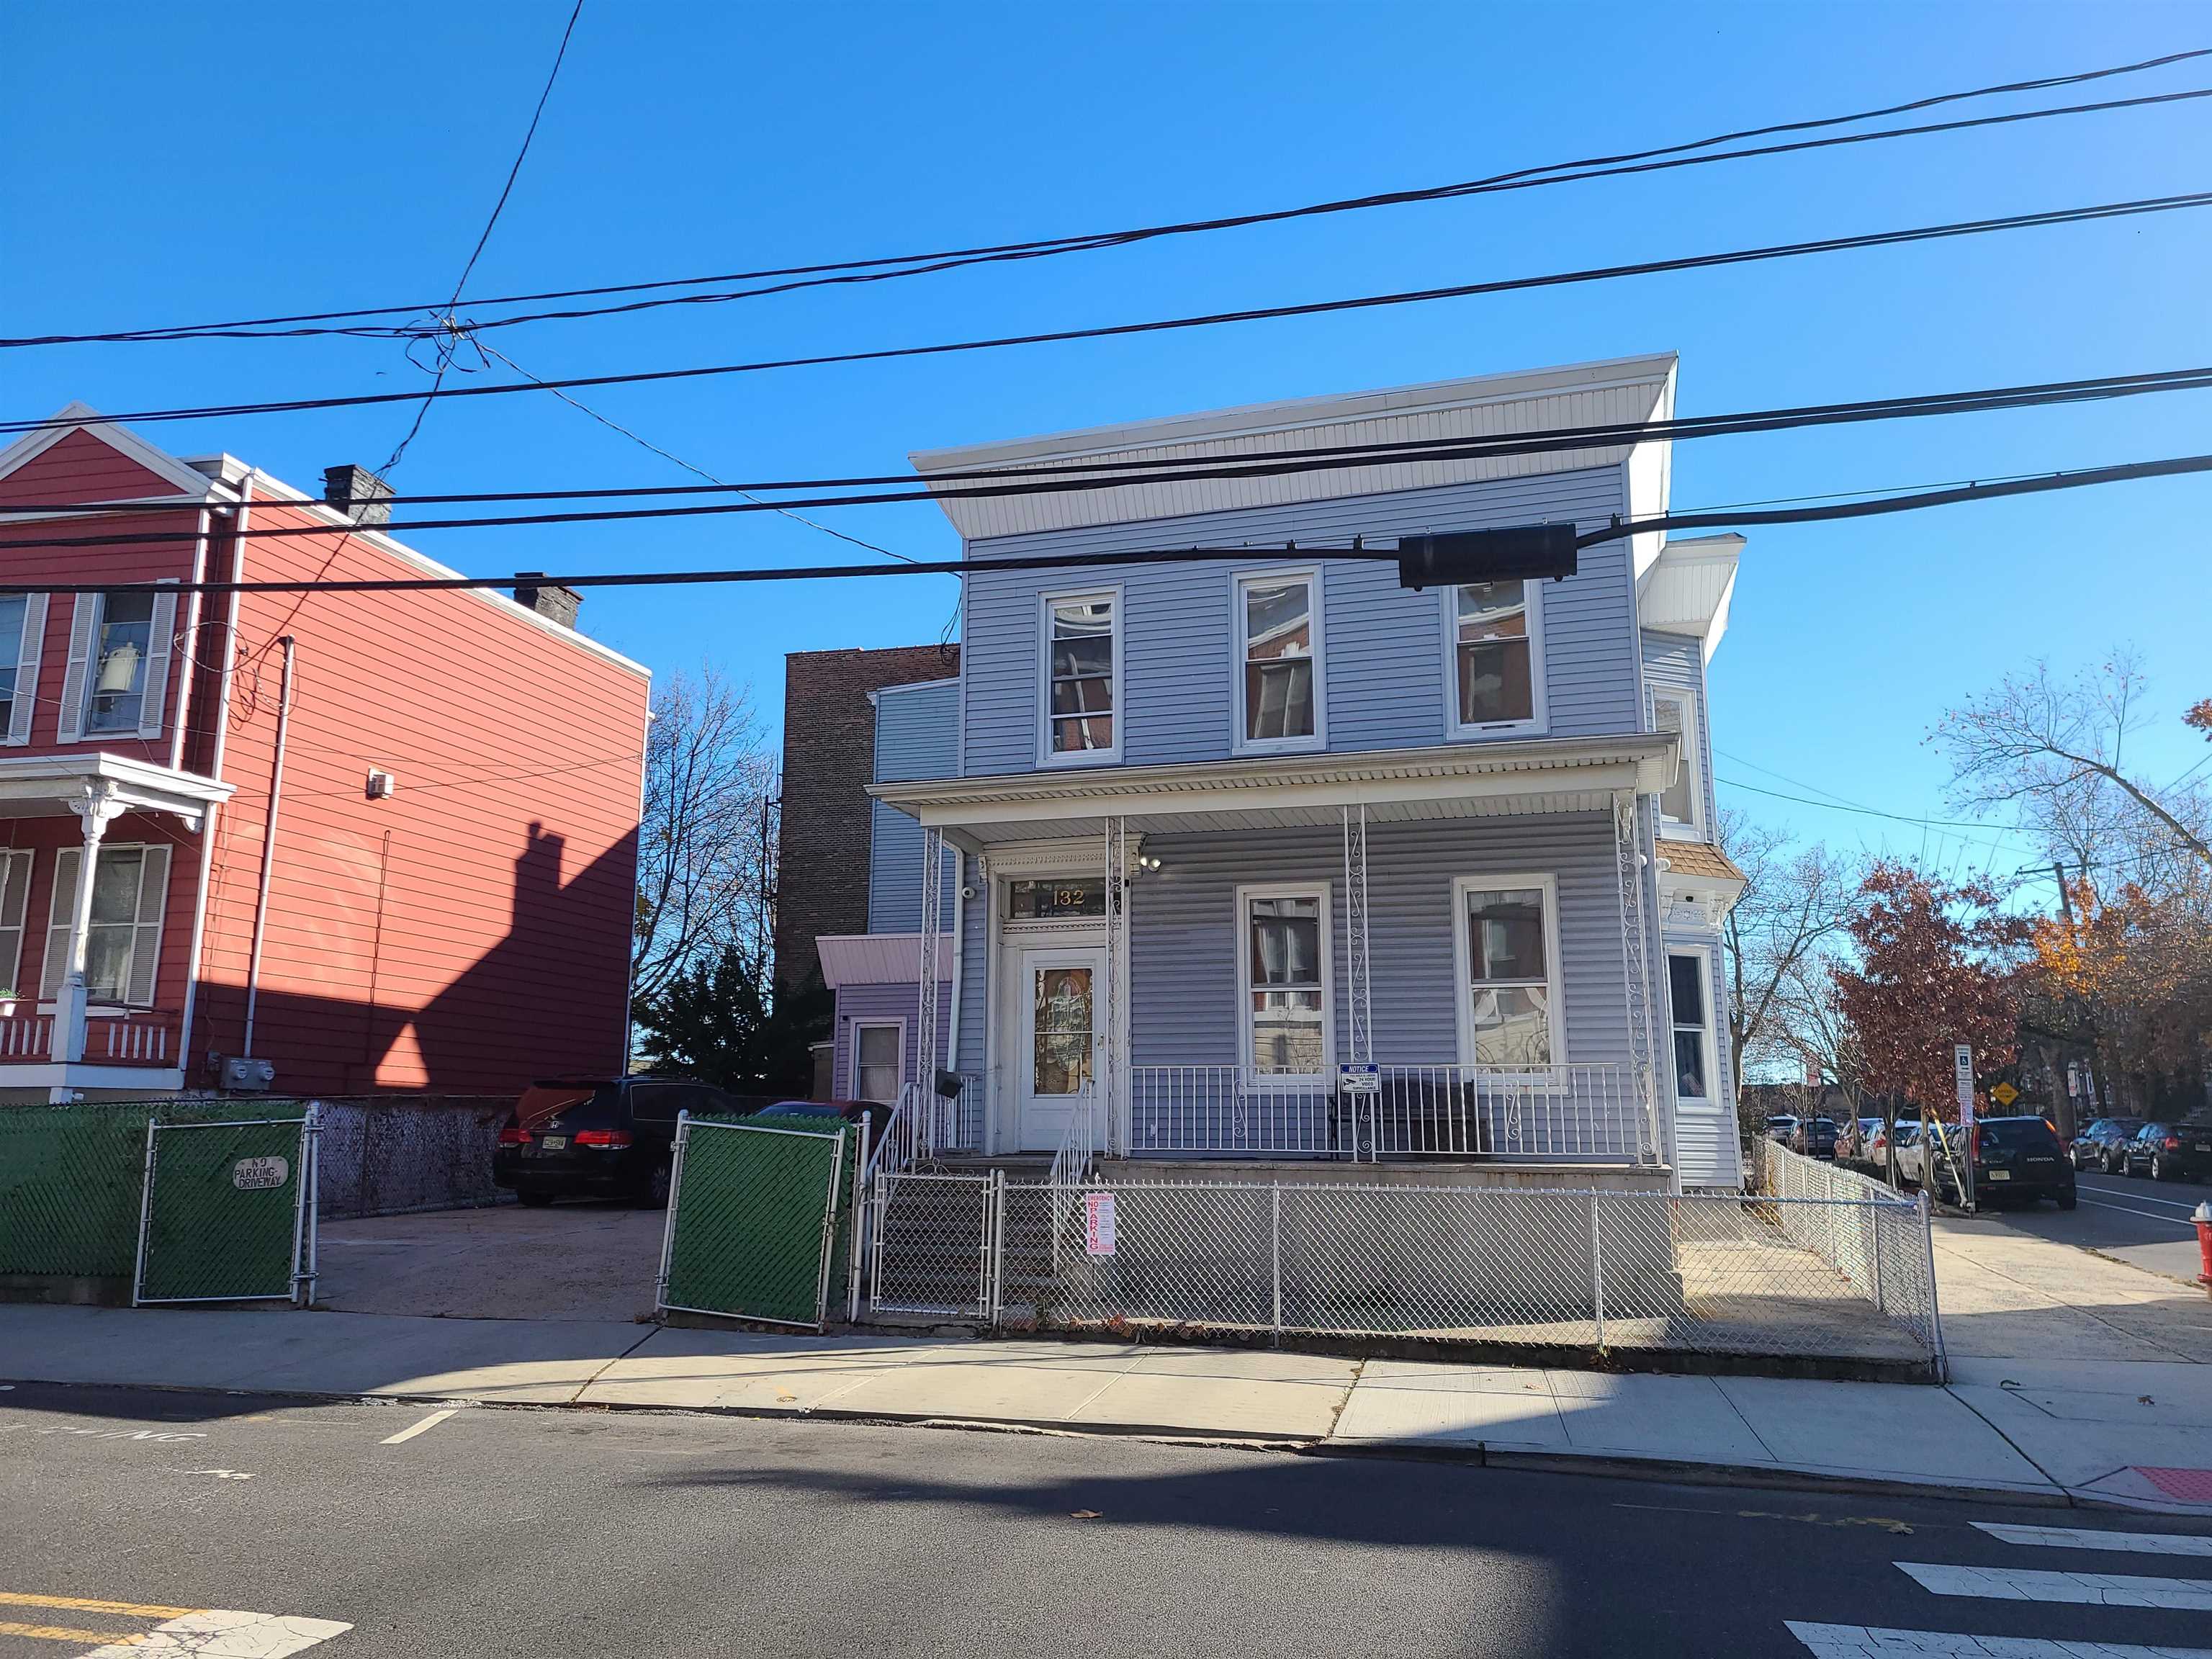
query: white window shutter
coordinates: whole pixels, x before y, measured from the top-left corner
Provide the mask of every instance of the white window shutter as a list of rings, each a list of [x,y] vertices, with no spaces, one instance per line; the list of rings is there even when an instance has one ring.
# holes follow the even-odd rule
[[[27,850],[8,851],[0,865],[0,989],[11,997],[20,994],[21,954],[26,921],[27,891],[33,854]]]
[[[155,594],[152,601],[148,660],[145,665],[138,735],[143,738],[158,738],[162,735],[164,707],[174,637],[177,594],[166,592]]]
[[[82,740],[84,723],[88,661],[91,653],[94,630],[100,606],[100,596],[93,594],[75,595],[69,654],[58,720],[58,742],[71,743]]]
[[[68,970],[70,916],[74,908],[82,848],[66,848],[58,850],[51,901],[48,933],[42,966],[40,995],[45,1000],[58,998]]]
[[[39,676],[49,596],[42,592],[27,596],[9,720],[4,740],[9,745],[23,745],[29,741],[33,715],[38,703]]]
[[[151,843],[143,848],[131,961],[125,1000],[132,1006],[149,1006],[153,1003],[167,900],[171,854],[168,846]]]

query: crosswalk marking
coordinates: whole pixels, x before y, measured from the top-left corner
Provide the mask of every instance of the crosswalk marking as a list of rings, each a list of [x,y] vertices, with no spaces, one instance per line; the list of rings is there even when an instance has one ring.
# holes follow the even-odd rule
[[[1789,1621],[1786,1626],[1816,1659],[2212,1659],[2212,1650],[2026,1638],[1998,1637]]]
[[[1894,1564],[1933,1594],[1951,1596],[2185,1611],[2212,1611],[2212,1581],[2106,1574],[1950,1565],[1899,1561]]]
[[[195,1659],[286,1659],[353,1628],[349,1623],[232,1610],[207,1609],[171,1620],[151,1630],[88,1651],[81,1659],[145,1659],[191,1655]]]
[[[1973,1527],[2004,1542],[2024,1546],[2087,1549],[2124,1553],[2212,1558],[2212,1536],[2120,1532],[2075,1528],[2052,1527],[1974,1522]]]

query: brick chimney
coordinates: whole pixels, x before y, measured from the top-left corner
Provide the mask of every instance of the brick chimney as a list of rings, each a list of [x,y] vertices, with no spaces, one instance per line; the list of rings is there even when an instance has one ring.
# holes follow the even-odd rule
[[[347,513],[356,525],[366,527],[379,527],[390,522],[391,510],[387,501],[393,493],[392,487],[376,474],[357,465],[345,464],[324,470],[325,501]]]
[[[582,596],[576,590],[544,580],[544,573],[519,572],[513,596],[519,604],[568,628],[574,629]]]

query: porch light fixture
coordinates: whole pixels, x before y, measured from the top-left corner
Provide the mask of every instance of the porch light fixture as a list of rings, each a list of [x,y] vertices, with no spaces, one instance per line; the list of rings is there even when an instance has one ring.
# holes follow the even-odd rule
[[[1136,861],[1139,870],[1147,872],[1157,872],[1162,868],[1163,861],[1158,856],[1152,854],[1139,854]]]
[[[1517,579],[1565,579],[1577,568],[1577,528],[1570,522],[1401,538],[1398,548],[1401,586],[1418,591],[1431,587]]]

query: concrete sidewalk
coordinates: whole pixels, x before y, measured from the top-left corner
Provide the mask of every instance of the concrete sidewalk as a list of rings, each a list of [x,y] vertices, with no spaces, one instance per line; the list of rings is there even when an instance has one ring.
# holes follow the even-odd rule
[[[1341,1358],[1273,1351],[1026,1341],[910,1340],[884,1335],[779,1336],[587,1321],[477,1320],[286,1311],[115,1310],[0,1305],[0,1376],[23,1382],[175,1387],[336,1396],[968,1423],[1287,1443],[1319,1452],[1376,1451],[1620,1469],[1747,1483],[1850,1482],[2212,1516],[2212,1367],[2166,1361],[1962,1359],[1951,1387],[1644,1375]]]

